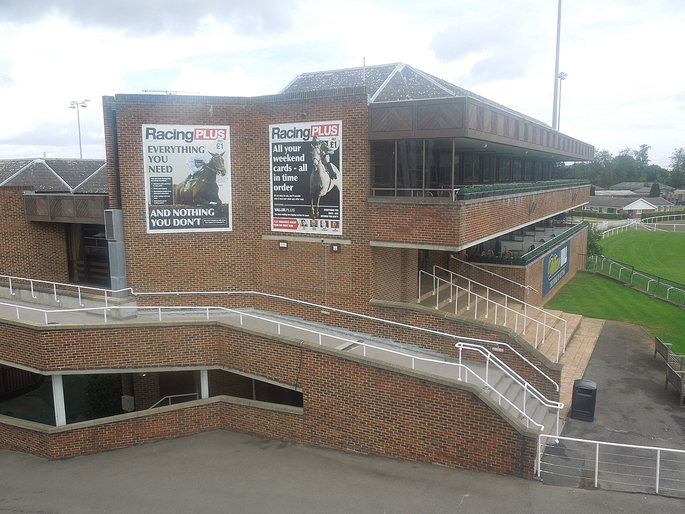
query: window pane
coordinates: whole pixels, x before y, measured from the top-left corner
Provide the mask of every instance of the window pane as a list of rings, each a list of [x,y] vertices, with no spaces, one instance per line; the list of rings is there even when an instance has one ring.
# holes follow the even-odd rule
[[[370,145],[370,156],[372,175],[372,187],[376,196],[394,195],[395,180],[394,176],[395,154],[395,141],[372,141]]]
[[[452,140],[449,139],[441,140],[425,140],[426,150],[426,189],[449,189],[452,184],[452,180],[451,176],[452,170]]]
[[[413,190],[422,189],[423,185],[423,140],[397,141],[397,176],[398,196],[412,196]]]

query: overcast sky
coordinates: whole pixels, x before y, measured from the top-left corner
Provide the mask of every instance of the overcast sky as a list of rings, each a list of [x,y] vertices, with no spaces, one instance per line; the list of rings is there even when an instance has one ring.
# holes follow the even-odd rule
[[[299,73],[360,66],[402,61],[551,125],[552,115],[557,0],[365,0],[329,1],[223,0],[0,0],[0,158],[37,157],[79,157],[76,112],[68,107],[71,100],[92,100],[81,116],[84,158],[104,158],[101,97],[107,95],[155,90],[230,96],[251,96],[277,93]],[[627,147],[651,146],[650,161],[667,168],[674,148],[685,146],[685,68],[683,61],[685,17],[685,0],[563,0],[560,70],[569,74],[562,87],[560,131],[614,154]]]

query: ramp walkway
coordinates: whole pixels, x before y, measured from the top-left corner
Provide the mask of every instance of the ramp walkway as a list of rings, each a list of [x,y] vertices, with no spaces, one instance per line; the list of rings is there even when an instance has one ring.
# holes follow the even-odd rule
[[[547,399],[488,350],[473,343],[473,339],[453,336],[456,345],[461,345],[465,358],[448,356],[400,342],[375,337],[370,335],[253,309],[229,309],[214,307],[182,306],[145,307],[136,305],[134,301],[119,301],[105,305],[98,306],[65,309],[60,306],[48,307],[25,301],[0,302],[0,318],[42,325],[78,325],[127,323],[213,321],[274,336],[287,337],[311,345],[316,345],[360,358],[456,383],[466,383],[476,387],[481,396],[497,407],[512,423],[549,434],[558,434],[561,428],[559,418],[561,404]],[[466,360],[466,356],[479,354],[478,361]]]

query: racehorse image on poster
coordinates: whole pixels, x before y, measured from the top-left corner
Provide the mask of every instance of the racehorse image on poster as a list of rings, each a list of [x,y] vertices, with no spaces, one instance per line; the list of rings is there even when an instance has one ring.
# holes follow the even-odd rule
[[[204,205],[215,204],[221,204],[222,202],[219,196],[219,187],[217,184],[217,175],[226,176],[225,164],[223,158],[224,152],[220,153],[216,153],[208,152],[211,156],[209,163],[204,163],[204,160],[198,159],[193,159],[195,163],[202,162],[202,166],[195,172],[191,173],[184,181],[174,186],[174,204]]]
[[[270,125],[272,231],[341,235],[342,231],[342,208],[343,186],[342,155],[342,121],[319,121]]]
[[[225,126],[154,125],[142,125],[145,190],[147,205],[147,233],[205,232],[210,231],[232,231],[232,221],[230,153],[230,128]]]

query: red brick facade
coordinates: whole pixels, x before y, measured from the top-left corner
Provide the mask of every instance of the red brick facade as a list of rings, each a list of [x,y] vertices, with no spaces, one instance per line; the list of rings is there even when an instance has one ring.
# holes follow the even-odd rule
[[[203,401],[199,405],[143,415],[138,413],[96,423],[79,423],[51,429],[31,429],[3,418],[0,424],[0,447],[31,452],[53,458],[83,454],[207,430],[223,428],[316,445],[526,477],[531,477],[536,439],[534,433],[521,433],[499,415],[494,405],[478,397],[470,385],[459,386],[408,371],[402,372],[384,364],[373,365],[351,356],[343,357],[334,351],[301,345],[295,340],[266,338],[251,332],[225,328],[210,323],[179,326],[114,327],[78,330],[58,329],[34,329],[4,326],[1,351],[5,355],[9,339],[20,343],[28,355],[14,355],[17,362],[47,370],[213,365],[257,375],[302,389],[304,408],[278,407],[274,410],[235,400],[224,402]]]
[[[508,342],[558,382],[561,371],[506,329],[435,314],[416,305],[419,271],[435,264],[449,266],[449,251],[550,216],[586,201],[590,187],[564,187],[549,191],[462,202],[433,203],[370,198],[369,117],[366,92],[354,91],[321,96],[294,95],[255,99],[237,98],[127,95],[103,99],[110,207],[122,209],[128,286],[139,292],[180,291],[258,291],[327,306],[329,310],[256,294],[138,297],[139,304],[217,305],[234,308],[253,307],[383,337],[455,356],[454,339],[373,320],[368,315],[456,335]],[[303,390],[303,408],[268,407],[224,396],[149,413],[136,412],[107,420],[46,429],[0,417],[0,447],[57,458],[88,453],[212,429],[238,430],[303,443],[527,477],[532,474],[536,437],[517,431],[488,401],[480,398],[467,386],[459,386],[380,364],[373,365],[326,350],[299,345],[297,341],[270,338],[208,322],[37,328],[7,321],[0,332],[0,360],[48,373],[95,370],[129,375],[135,369],[177,368],[232,369]],[[142,124],[230,125],[233,229],[229,232],[146,233]],[[271,232],[269,124],[342,119],[343,131],[343,234],[332,238]],[[21,191],[1,188],[3,232],[2,261],[6,273],[68,281],[63,225],[26,223],[21,214]],[[544,378],[507,351],[501,358],[552,400],[559,395]],[[526,267],[493,270],[542,290],[541,259]],[[134,390],[147,390],[135,403],[148,406],[159,393],[159,385],[133,374]],[[584,252],[586,234],[572,239],[571,269],[564,282],[581,266],[577,255]],[[340,252],[331,252],[330,243],[340,244]],[[352,316],[335,309],[351,311],[368,317]],[[546,299],[535,297],[527,300],[536,304]],[[425,255],[425,248],[444,251]]]
[[[62,282],[69,282],[65,229],[62,224],[48,223],[31,223],[25,220],[24,214],[23,191],[28,188],[22,187],[2,187],[0,191],[0,239],[2,243],[0,247],[0,274]]]

